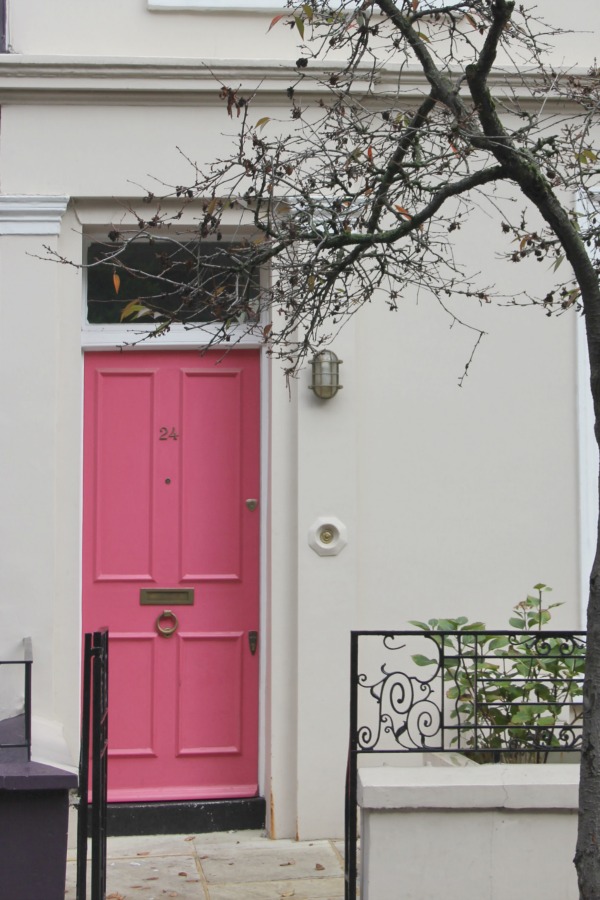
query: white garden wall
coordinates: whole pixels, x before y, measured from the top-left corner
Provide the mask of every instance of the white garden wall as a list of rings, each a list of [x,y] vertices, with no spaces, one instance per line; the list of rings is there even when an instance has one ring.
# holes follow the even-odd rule
[[[358,800],[361,811],[361,900],[495,900],[576,900],[578,893],[573,859],[576,840],[579,766],[566,764],[530,765],[495,765],[484,766],[403,768],[385,767],[359,769]]]

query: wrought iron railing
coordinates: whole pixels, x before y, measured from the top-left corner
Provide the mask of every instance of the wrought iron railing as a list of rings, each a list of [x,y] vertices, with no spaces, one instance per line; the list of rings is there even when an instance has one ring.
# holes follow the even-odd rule
[[[108,629],[103,629],[84,636],[84,653],[79,781],[77,856],[77,900],[86,900],[88,893],[87,861],[88,855],[87,838],[91,836],[90,900],[104,900],[106,892],[108,727]]]
[[[398,753],[460,752],[478,761],[545,761],[549,754],[577,752],[581,745],[581,702],[585,656],[585,632],[531,631],[457,631],[351,632],[350,732],[346,808],[346,900],[356,898],[357,774],[359,756]]]
[[[0,706],[6,710],[4,715],[0,710],[0,762],[31,761],[31,686],[33,658],[31,637],[23,638],[22,659],[0,660],[0,696],[2,700]],[[10,673],[11,677],[3,679],[2,670]],[[15,674],[21,666],[22,672]]]

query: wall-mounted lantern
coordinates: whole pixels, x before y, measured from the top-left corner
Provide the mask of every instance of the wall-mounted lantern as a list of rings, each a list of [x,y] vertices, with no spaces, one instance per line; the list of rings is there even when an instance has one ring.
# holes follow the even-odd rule
[[[333,351],[327,350],[322,350],[316,354],[311,361],[312,371],[312,378],[309,387],[314,392],[316,396],[322,399],[332,399],[343,386],[339,382],[339,367],[342,362]]]

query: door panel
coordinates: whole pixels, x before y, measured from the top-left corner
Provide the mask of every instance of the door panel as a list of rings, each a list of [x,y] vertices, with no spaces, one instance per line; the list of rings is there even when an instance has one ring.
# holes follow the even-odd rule
[[[94,505],[93,525],[95,532],[95,573],[98,580],[152,579],[152,525],[151,506],[153,494],[153,405],[155,372],[97,371],[95,389],[97,401],[95,431],[101,438],[91,450],[95,452]],[[136,535],[135,541],[125,539],[125,535]]]
[[[154,675],[156,670],[155,661],[155,654],[158,636],[145,634],[139,635],[132,634],[126,635],[110,632],[110,684],[127,685],[127,703],[115,703],[110,709],[110,756],[157,756],[154,744],[155,725],[153,713],[155,704],[156,685]],[[130,678],[130,671],[141,673],[151,673],[150,680]],[[137,711],[133,717],[130,712],[132,707]]]
[[[241,753],[242,743],[242,715],[244,634],[238,632],[225,634],[189,634],[182,636],[179,642],[179,675],[181,684],[178,729],[179,739],[178,754],[183,755],[198,755],[210,753],[220,755]],[[202,711],[212,707],[216,710],[210,722],[202,715]]]
[[[248,633],[259,628],[259,512],[247,507],[246,499],[259,497],[259,353],[242,351],[206,353],[146,352],[87,353],[85,363],[83,620],[86,631],[107,625],[110,630],[110,661],[109,800],[195,799],[255,795],[257,788],[258,655],[251,654]],[[191,591],[194,602],[187,605],[181,595],[140,594],[168,589]],[[170,636],[159,635],[159,625],[168,631],[177,617],[177,627]]]
[[[225,376],[215,376],[210,372],[184,372],[182,390],[182,416],[187,422],[185,447],[182,443],[182,482],[185,486],[181,507],[182,515],[182,580],[240,580],[242,557],[242,517],[245,504],[240,492],[243,474],[244,447],[241,395],[241,374],[232,372]],[[201,422],[192,415],[195,408],[202,408],[206,412]],[[227,476],[217,481],[214,476],[218,471],[225,471]],[[211,437],[210,441],[206,440],[207,429]]]

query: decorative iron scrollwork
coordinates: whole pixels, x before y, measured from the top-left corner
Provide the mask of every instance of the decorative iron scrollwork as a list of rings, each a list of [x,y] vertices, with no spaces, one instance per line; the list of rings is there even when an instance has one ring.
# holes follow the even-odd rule
[[[540,754],[578,750],[581,745],[581,712],[576,703],[582,692],[585,635],[577,632],[357,632],[356,666],[353,676],[357,720],[352,740],[355,753],[370,753],[453,751],[498,756],[509,753]]]

